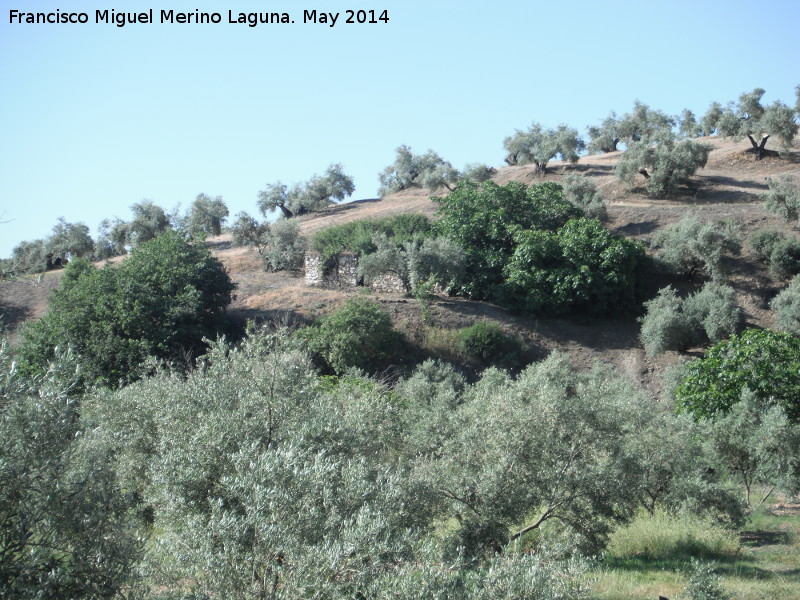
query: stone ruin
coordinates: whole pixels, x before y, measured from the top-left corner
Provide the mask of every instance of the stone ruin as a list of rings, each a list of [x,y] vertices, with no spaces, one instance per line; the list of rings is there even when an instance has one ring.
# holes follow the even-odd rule
[[[338,254],[326,265],[319,253],[311,251],[305,253],[304,264],[306,285],[310,286],[336,289],[356,287],[362,285],[357,272],[358,266],[358,258],[355,254],[348,252]],[[401,279],[392,273],[385,273],[374,280],[370,287],[376,292],[396,294],[405,294],[406,290]]]

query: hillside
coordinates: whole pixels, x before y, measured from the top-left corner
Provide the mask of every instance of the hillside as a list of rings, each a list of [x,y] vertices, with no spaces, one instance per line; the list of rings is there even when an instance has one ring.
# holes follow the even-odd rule
[[[800,174],[800,151],[796,147],[791,157],[768,156],[758,163],[746,151],[747,145],[709,137],[704,141],[714,146],[708,162],[679,197],[669,200],[648,198],[640,188],[629,192],[614,179],[614,166],[620,153],[584,156],[574,168],[551,162],[547,176],[536,177],[531,166],[501,168],[495,178],[496,183],[559,181],[565,172],[574,171],[592,178],[608,203],[608,227],[613,231],[647,243],[654,233],[693,210],[702,220],[730,219],[740,226],[743,240],[755,230],[772,227],[790,230],[785,224],[763,210],[759,195],[767,190],[766,178],[786,173]],[[582,366],[596,359],[613,364],[627,376],[656,392],[659,385],[656,375],[679,357],[671,352],[654,362],[646,359],[638,338],[639,325],[634,318],[620,319],[557,318],[539,319],[521,318],[490,304],[455,298],[437,298],[431,304],[432,323],[443,329],[460,328],[481,319],[493,319],[528,342],[537,357],[557,349],[568,353]],[[305,322],[334,309],[351,295],[365,291],[340,291],[306,287],[301,273],[265,273],[254,250],[231,247],[229,235],[207,240],[213,252],[223,261],[238,287],[231,311],[238,319],[277,319],[287,322]],[[435,214],[436,208],[422,189],[398,193],[379,200],[362,200],[339,205],[302,217],[302,232],[308,236],[332,224],[404,213]],[[767,302],[783,284],[771,278],[764,267],[752,259],[746,246],[735,264],[729,281],[737,293],[746,326],[770,327],[774,319]],[[0,282],[0,306],[6,326],[13,332],[24,320],[36,318],[46,309],[48,293],[58,285],[60,272],[51,272],[37,278]],[[420,333],[420,306],[413,298],[373,294],[391,313],[396,326],[413,338]],[[687,285],[682,280],[653,281],[653,290],[670,283],[678,287]]]

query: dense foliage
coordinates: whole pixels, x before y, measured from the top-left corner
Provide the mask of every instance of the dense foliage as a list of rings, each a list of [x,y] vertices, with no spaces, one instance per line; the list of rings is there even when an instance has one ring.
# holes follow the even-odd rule
[[[395,161],[384,169],[379,175],[380,186],[378,192],[381,197],[411,188],[424,188],[432,194],[441,187],[451,188],[462,175],[449,163],[432,150],[422,155],[414,154],[408,146],[397,147]],[[480,178],[486,173],[486,169],[472,169],[473,176]]]
[[[661,289],[657,297],[644,303],[646,314],[641,320],[642,324],[640,338],[648,355],[655,356],[669,350],[681,350],[710,341],[716,343],[735,332],[741,317],[741,312],[736,302],[735,292],[731,287],[711,281],[705,284],[701,290],[684,298],[680,298],[672,287]]]
[[[432,228],[431,222],[426,216],[418,214],[403,214],[381,219],[352,221],[323,229],[314,236],[312,243],[313,248],[321,255],[324,261],[329,260],[339,253],[348,251],[360,256],[374,252],[377,248],[374,241],[375,235],[384,235],[389,238],[397,245],[429,235]]]
[[[370,373],[382,370],[396,361],[403,362],[404,342],[399,333],[394,330],[388,313],[375,302],[367,299],[354,299],[348,301],[343,307],[321,319],[319,325],[301,330],[301,336],[312,350],[321,356],[327,365],[340,375],[350,368],[362,369]]]
[[[4,340],[0,345],[0,500],[0,597],[24,599],[43,598],[111,598],[131,579],[142,548],[128,511],[130,500],[120,489],[113,466],[108,464],[109,456],[86,440],[84,424],[80,418],[80,400],[74,396],[74,389],[80,377],[80,369],[72,356],[59,351],[47,371],[33,378],[26,378],[17,370]]]
[[[593,314],[623,313],[636,311],[642,296],[642,276],[647,263],[642,244],[609,233],[596,219],[571,219],[556,232],[530,230],[519,232],[515,237],[516,245],[513,255],[505,267],[506,289],[513,304],[538,312],[563,313],[578,310]]]
[[[465,282],[461,291],[470,296],[481,299],[495,297],[503,282],[502,270],[512,256],[516,245],[514,237],[519,230],[536,229],[555,231],[570,219],[581,215],[581,211],[563,198],[560,186],[553,183],[546,183],[529,186],[514,181],[502,187],[488,180],[482,184],[471,182],[462,182],[454,192],[445,197],[432,199],[439,205],[440,220],[436,222],[436,229],[440,234],[457,242],[463,248],[466,260]]]
[[[221,263],[203,246],[191,244],[175,233],[167,233],[136,248],[130,257],[119,265],[98,269],[85,261],[72,261],[62,277],[60,288],[51,294],[49,310],[41,319],[26,326],[20,351],[21,364],[29,370],[46,368],[56,347],[71,347],[79,357],[87,380],[115,386],[120,380],[135,379],[147,357],[181,362],[202,353],[206,347],[204,337],[215,337],[223,322],[224,310],[230,302],[234,286]]]
[[[694,360],[686,365],[684,378],[675,391],[676,402],[678,407],[699,417],[713,418],[727,411],[740,400],[743,390],[748,389],[760,399],[781,406],[794,424],[800,421],[800,339],[790,334],[765,330],[748,329],[740,335],[734,335],[710,348],[702,359]]]
[[[690,280],[701,273],[716,278],[723,276],[727,272],[725,260],[729,255],[739,255],[741,248],[740,239],[735,225],[728,223],[703,222],[692,214],[687,214],[680,220],[667,226],[653,237],[652,244],[657,250],[656,257],[677,274],[681,274]]]

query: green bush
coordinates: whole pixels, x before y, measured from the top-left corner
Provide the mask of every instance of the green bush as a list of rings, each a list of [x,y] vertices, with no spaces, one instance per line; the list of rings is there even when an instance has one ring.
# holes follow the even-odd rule
[[[787,176],[784,176],[777,179],[768,178],[769,191],[761,197],[765,202],[765,209],[770,212],[779,216],[786,222],[796,222],[800,216],[800,187],[795,180]]]
[[[513,181],[501,187],[490,180],[480,184],[463,180],[452,193],[442,198],[434,197],[433,201],[439,205],[438,214],[441,218],[435,224],[436,233],[452,240],[462,247],[466,263],[464,281],[459,292],[478,299],[502,300],[503,268],[513,255],[516,244],[514,237],[518,231],[532,229],[553,232],[562,226],[571,218],[582,216],[582,211],[563,198],[561,187],[557,184],[549,182],[529,186]]]
[[[503,272],[507,282],[505,288],[516,305],[539,312],[563,313],[578,309],[593,314],[624,313],[637,310],[641,295],[643,275],[648,263],[643,247],[640,243],[609,233],[597,220],[582,218],[570,220],[555,233],[534,230],[520,231],[515,237],[516,247]]]
[[[80,369],[71,354],[60,351],[55,354],[46,372],[34,378],[26,378],[16,369],[6,343],[3,339],[0,346],[0,463],[0,598],[80,598],[95,599],[112,598],[131,581],[134,566],[141,554],[142,546],[129,513],[129,493],[122,489],[107,454],[93,444],[94,431],[81,422],[81,402],[74,396]]]
[[[791,281],[788,286],[781,291],[770,303],[770,308],[775,311],[777,318],[776,326],[780,329],[795,335],[800,335],[800,276],[795,276]]]
[[[734,333],[741,319],[741,312],[736,301],[736,293],[731,287],[712,281],[706,283],[699,291],[687,297],[684,303],[684,311],[691,322],[704,331],[706,338],[712,343],[718,342]]]
[[[607,213],[606,205],[602,195],[597,189],[593,181],[587,177],[574,173],[570,173],[563,178],[562,183],[564,198],[576,206],[583,210],[587,217],[605,220]]]
[[[669,350],[684,350],[690,346],[708,341],[715,343],[735,332],[740,320],[740,310],[736,302],[735,292],[732,288],[712,281],[705,284],[702,289],[684,299],[680,299],[671,287],[663,288],[655,299],[645,303],[646,315],[641,319],[642,325],[640,336],[648,356],[655,356]]]
[[[738,255],[740,251],[740,243],[738,233],[733,225],[729,223],[702,222],[696,216],[688,214],[679,221],[668,226],[653,237],[652,246],[658,249],[657,258],[664,262],[670,269],[691,279],[700,273],[704,273],[716,278],[725,274],[724,257],[729,254]]]
[[[469,356],[480,360],[483,364],[496,366],[504,368],[515,368],[521,366],[524,360],[522,355],[525,350],[525,344],[520,338],[505,333],[496,323],[481,321],[471,326],[463,328],[459,331],[459,346],[462,351]]]
[[[361,298],[350,300],[340,309],[321,319],[319,325],[301,330],[301,336],[313,351],[319,354],[336,373],[340,374],[353,367],[361,369],[371,373],[379,371],[400,360],[404,353],[404,342],[402,336],[394,330],[388,313],[375,302],[367,299]]]
[[[767,230],[760,230],[753,233],[748,237],[748,244],[752,249],[758,260],[764,263],[769,263],[771,255],[776,245],[785,239],[785,235],[780,231],[773,229]]]
[[[691,413],[698,417],[714,418],[718,413],[723,413],[740,400],[743,390],[748,389],[755,393],[761,400],[782,406],[790,420],[795,423],[800,422],[800,339],[790,334],[764,330],[748,329],[740,335],[734,335],[710,348],[703,358],[689,362],[685,367],[685,377],[675,391],[676,406],[679,410]]]
[[[770,272],[775,276],[781,279],[789,279],[800,272],[800,240],[794,239],[784,239],[775,244],[771,253],[769,262],[770,266]]]
[[[348,251],[360,256],[377,251],[373,238],[377,235],[384,234],[399,246],[406,241],[430,235],[432,227],[430,220],[425,215],[415,214],[402,214],[394,217],[371,220],[360,220],[329,227],[318,232],[314,237],[312,243],[313,248],[322,256],[323,261],[327,261],[342,252]]]
[[[300,233],[300,223],[295,219],[281,219],[270,225],[264,237],[264,241],[266,248],[264,253],[267,267],[273,271],[288,270],[296,270],[302,268],[306,247],[306,240]]]
[[[660,289],[657,297],[643,304],[647,312],[641,319],[640,339],[643,343],[646,354],[651,357],[659,355],[669,350],[684,350],[692,345],[697,339],[697,333],[683,310],[683,302],[672,287]]]
[[[29,370],[46,368],[55,348],[69,346],[78,354],[88,381],[110,385],[137,378],[140,368],[148,356],[180,363],[202,353],[206,347],[205,338],[214,338],[224,325],[224,312],[232,297],[234,286],[223,266],[204,246],[190,243],[174,232],[168,232],[135,248],[131,256],[120,264],[99,269],[82,260],[73,261],[66,267],[59,289],[51,293],[49,311],[38,321],[26,325],[19,353],[23,368]]]

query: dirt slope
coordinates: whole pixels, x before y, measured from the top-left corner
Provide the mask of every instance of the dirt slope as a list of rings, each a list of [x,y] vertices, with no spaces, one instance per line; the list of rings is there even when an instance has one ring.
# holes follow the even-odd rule
[[[640,187],[629,192],[614,179],[614,166],[620,153],[585,156],[573,167],[553,162],[546,177],[536,176],[531,166],[501,168],[494,179],[499,185],[514,180],[529,183],[560,180],[570,170],[593,178],[609,204],[608,227],[617,232],[647,243],[654,233],[691,211],[703,219],[730,219],[740,226],[743,239],[753,231],[768,227],[790,229],[763,209],[759,196],[767,190],[766,178],[789,172],[800,179],[800,150],[797,145],[790,157],[769,156],[756,163],[745,145],[709,137],[703,141],[714,146],[707,165],[675,199],[650,199]],[[525,338],[540,356],[555,349],[570,353],[579,364],[587,365],[596,359],[611,363],[639,383],[656,391],[660,381],[654,376],[679,357],[672,352],[654,362],[645,358],[638,339],[638,323],[633,319],[528,319],[517,317],[496,306],[454,298],[440,298],[432,302],[431,315],[434,324],[446,328],[459,328],[481,319],[492,319]],[[307,288],[300,273],[265,273],[255,251],[231,247],[229,235],[208,240],[211,250],[223,261],[238,287],[231,312],[240,319],[276,319],[303,322],[333,310],[352,295],[368,293],[364,290],[344,291]],[[434,217],[436,208],[423,190],[410,190],[379,200],[362,200],[339,205],[302,218],[302,232],[308,236],[330,225],[359,219],[384,217],[401,213],[422,213]],[[737,292],[747,326],[770,327],[774,319],[766,304],[784,283],[772,279],[763,267],[749,257],[746,250],[736,263],[729,281]],[[13,331],[23,320],[39,317],[45,308],[47,294],[57,285],[61,274],[53,271],[40,278],[0,282],[0,305],[6,325]],[[388,308],[398,326],[411,334],[420,329],[420,307],[414,299],[371,294]],[[685,282],[665,280],[653,283],[658,287],[669,284],[686,287]]]

